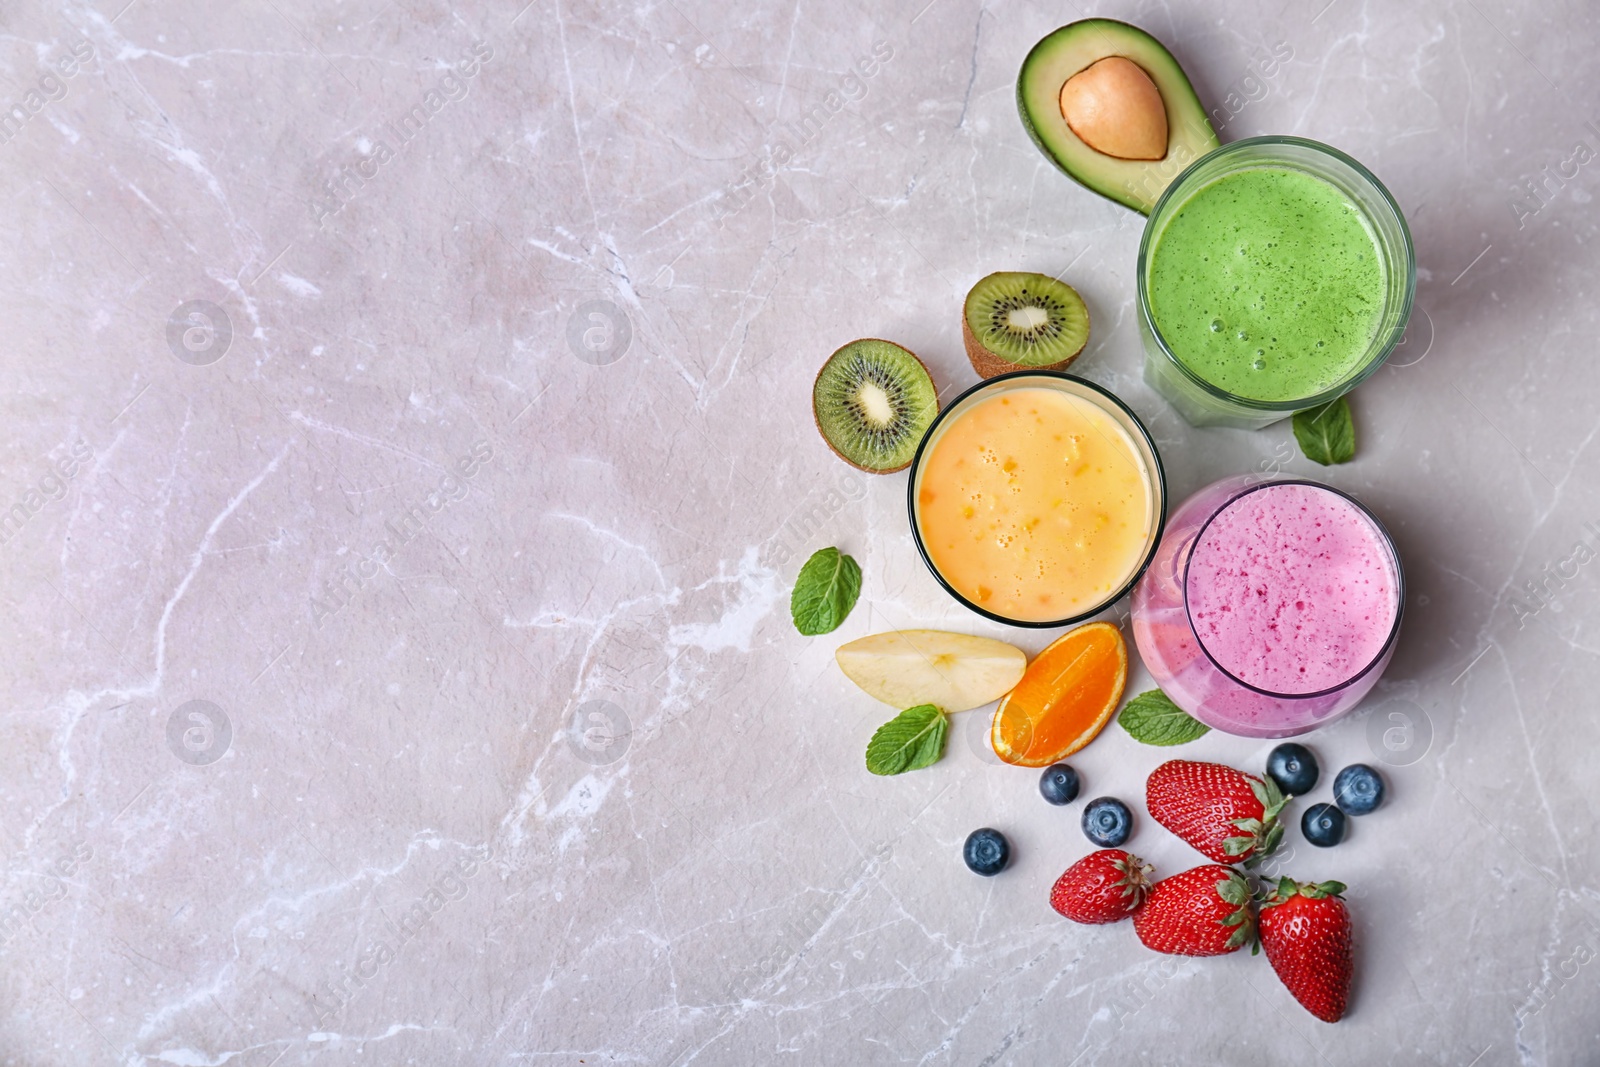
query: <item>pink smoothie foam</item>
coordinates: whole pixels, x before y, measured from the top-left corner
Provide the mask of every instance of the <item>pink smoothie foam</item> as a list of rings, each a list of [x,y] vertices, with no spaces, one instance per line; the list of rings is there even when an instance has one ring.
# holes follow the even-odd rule
[[[1382,653],[1398,615],[1397,576],[1383,535],[1361,509],[1339,494],[1313,484],[1270,484],[1241,496],[1216,516],[1194,547],[1186,581],[1189,615],[1200,642],[1220,666],[1245,683],[1277,694],[1309,694],[1337,687],[1367,667]]]

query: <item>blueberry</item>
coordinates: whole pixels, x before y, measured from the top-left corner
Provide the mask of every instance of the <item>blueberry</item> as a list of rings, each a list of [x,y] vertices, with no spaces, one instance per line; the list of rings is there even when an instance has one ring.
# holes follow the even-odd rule
[[[1342,769],[1334,780],[1334,795],[1339,808],[1352,817],[1372,813],[1382,803],[1385,792],[1384,781],[1375,769],[1366,764],[1355,764]]]
[[[967,837],[964,847],[964,860],[969,869],[980,875],[991,876],[997,874],[1006,866],[1009,856],[1009,845],[1004,835],[995,829],[985,827],[974,831]]]
[[[1040,779],[1039,786],[1040,791],[1046,801],[1053,805],[1067,805],[1077,798],[1080,788],[1079,775],[1067,764],[1055,764],[1045,769]]]
[[[1332,804],[1320,803],[1307,808],[1302,818],[1301,827],[1303,835],[1310,844],[1320,847],[1331,847],[1338,844],[1344,839],[1347,823],[1344,813]]]
[[[1127,806],[1119,800],[1109,797],[1101,797],[1092,801],[1086,806],[1082,819],[1082,826],[1085,834],[1091,842],[1102,847],[1117,847],[1128,841],[1132,828],[1132,815]]]
[[[1283,743],[1273,749],[1267,762],[1267,773],[1285,794],[1295,796],[1306,796],[1314,787],[1319,777],[1319,767],[1315,757],[1308,749],[1298,743]]]

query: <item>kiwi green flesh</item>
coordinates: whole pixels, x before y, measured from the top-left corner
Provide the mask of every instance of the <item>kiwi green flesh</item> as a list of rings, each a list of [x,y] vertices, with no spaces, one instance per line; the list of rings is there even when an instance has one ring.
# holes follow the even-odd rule
[[[1074,357],[1086,343],[1089,327],[1088,311],[1080,296],[1068,285],[1046,275],[1023,272],[1000,272],[985,277],[971,289],[964,306],[968,327],[982,346],[995,357],[1021,367],[1054,366]]]
[[[937,411],[937,394],[931,378],[922,363],[906,349],[887,341],[866,338],[848,344],[833,354],[820,372],[814,386],[814,413],[820,433],[838,455],[863,470],[888,473],[908,466]]]

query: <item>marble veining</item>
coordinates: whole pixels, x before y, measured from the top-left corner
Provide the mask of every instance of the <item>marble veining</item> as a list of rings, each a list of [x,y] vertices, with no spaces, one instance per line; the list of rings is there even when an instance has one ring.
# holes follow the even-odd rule
[[[1594,476],[1598,125],[1595,9],[1582,3],[1120,2],[1083,10],[1002,0],[729,7],[710,3],[199,3],[195,0],[68,1],[0,12],[0,180],[4,187],[0,586],[4,590],[5,744],[0,752],[0,1064],[658,1064],[1589,1064],[1600,1036],[1600,869],[1595,858],[1600,484]],[[1384,767],[1392,798],[1332,852],[1292,843],[1275,870],[1348,882],[1359,947],[1353,1011],[1336,1027],[1309,1018],[1257,957],[1184,960],[1147,953],[1126,927],[1071,927],[1047,907],[1050,882],[1087,848],[1075,821],[985,747],[986,712],[957,715],[943,762],[897,779],[868,776],[861,751],[885,713],[838,674],[834,646],[889,627],[941,627],[1005,638],[1034,653],[1054,636],[987,624],[946,597],[911,548],[902,476],[867,476],[835,461],[811,424],[809,386],[826,354],[856,336],[887,336],[921,355],[946,398],[972,383],[956,316],[972,281],[1005,268],[1061,273],[1089,303],[1093,333],[1075,370],[1123,396],[1158,440],[1174,500],[1226,473],[1273,469],[1326,479],[1365,501],[1393,531],[1407,566],[1406,624],[1394,665],[1355,715],[1310,737],[1327,773],[1358,759]],[[1066,180],[1026,140],[1013,99],[1021,56],[1056,25],[1091,13],[1134,21],[1169,43],[1227,139],[1283,132],[1331,142],[1372,167],[1407,212],[1419,259],[1417,311],[1396,358],[1354,395],[1359,458],[1327,471],[1302,459],[1285,424],[1257,432],[1189,429],[1141,380],[1132,273],[1142,219]],[[862,601],[835,635],[802,639],[788,622],[788,587],[807,554],[833,543],[862,563]],[[1073,759],[1090,792],[1136,799],[1159,754],[1113,728]],[[993,880],[962,868],[960,842],[982,824],[1005,829],[1015,860]],[[1185,846],[1142,819],[1130,847],[1170,874],[1196,862]],[[1211,734],[1184,752],[1257,769],[1272,744]]]

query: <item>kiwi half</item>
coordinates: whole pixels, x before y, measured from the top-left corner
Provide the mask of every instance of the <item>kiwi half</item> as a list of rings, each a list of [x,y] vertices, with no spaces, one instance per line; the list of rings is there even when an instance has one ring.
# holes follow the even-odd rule
[[[906,468],[938,411],[937,393],[927,369],[913,353],[898,345],[879,339],[860,339],[843,346],[830,357],[817,376],[813,392],[814,417],[821,436],[839,457],[861,470],[873,473],[889,473]]]
[[[985,379],[1020,369],[1063,370],[1083,349],[1089,336],[1089,317],[1086,305],[1074,289],[1053,277],[1029,272],[996,272],[980,280],[969,293],[964,304],[963,335],[968,356],[976,372]]]

